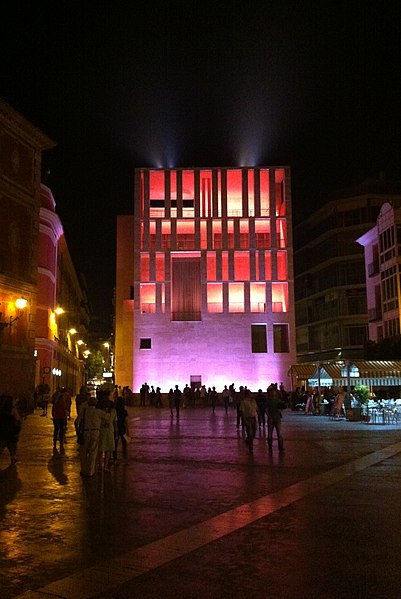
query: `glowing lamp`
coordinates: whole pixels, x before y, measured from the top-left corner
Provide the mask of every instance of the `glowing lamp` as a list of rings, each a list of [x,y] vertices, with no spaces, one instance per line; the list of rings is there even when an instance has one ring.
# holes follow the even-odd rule
[[[77,342],[78,345],[83,345],[84,344],[83,340],[79,339]]]
[[[59,315],[64,313],[64,309],[60,307],[58,307],[54,310],[55,314]]]
[[[26,308],[27,304],[27,300],[25,298],[21,297],[16,300],[15,304],[18,309],[22,309]]]
[[[71,335],[77,334],[78,331],[74,328],[72,328],[68,330],[68,333]]]

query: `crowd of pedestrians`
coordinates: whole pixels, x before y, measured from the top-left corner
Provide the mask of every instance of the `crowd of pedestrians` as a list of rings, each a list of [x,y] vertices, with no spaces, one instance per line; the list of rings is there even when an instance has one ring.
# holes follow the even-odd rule
[[[76,419],[73,424],[78,443],[82,476],[92,476],[98,471],[107,472],[117,459],[117,450],[120,445],[123,456],[127,456],[127,447],[130,440],[127,406],[134,405],[134,396],[130,388],[116,386],[111,390],[90,391],[84,386],[75,397]],[[275,433],[279,451],[285,450],[281,428],[282,411],[287,405],[287,395],[283,387],[273,383],[264,392],[260,388],[255,395],[245,386],[241,386],[236,390],[234,384],[226,385],[219,394],[215,386],[207,388],[203,385],[193,388],[187,385],[181,390],[178,384],[168,391],[167,400],[171,418],[180,419],[181,408],[210,407],[213,414],[220,403],[223,407],[226,416],[231,408],[235,413],[236,428],[242,430],[248,450],[253,453],[253,442],[258,428],[267,429],[267,444],[269,449],[273,449],[273,437]],[[43,417],[50,409],[53,426],[53,452],[65,454],[66,433],[71,417],[72,398],[70,389],[60,387],[50,396],[43,394],[41,404]],[[0,398],[0,456],[7,447],[12,465],[17,461],[16,453],[21,427],[21,418],[12,397],[3,394]],[[149,385],[145,382],[140,389],[140,406],[163,407],[161,387]]]
[[[215,386],[207,388],[203,386],[191,388],[187,384],[181,392],[178,384],[168,390],[167,400],[171,418],[180,418],[180,411],[182,407],[192,408],[210,406],[213,414],[220,400],[227,416],[231,405],[236,411],[236,427],[243,430],[246,435],[246,443],[249,451],[253,453],[253,441],[258,427],[267,429],[267,443],[270,451],[273,447],[273,436],[276,435],[279,452],[284,452],[284,443],[281,431],[282,410],[288,407],[289,395],[282,384],[272,383],[267,389],[265,394],[260,388],[255,396],[246,386],[240,386],[237,392],[233,383],[228,386],[226,384],[219,395]],[[158,400],[152,400],[154,387],[145,382],[140,389],[140,407],[148,406],[162,407],[160,387],[156,387]]]

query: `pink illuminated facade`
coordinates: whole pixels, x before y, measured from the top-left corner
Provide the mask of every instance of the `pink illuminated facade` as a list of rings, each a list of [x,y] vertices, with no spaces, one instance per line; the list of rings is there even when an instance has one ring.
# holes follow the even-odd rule
[[[135,173],[135,197],[134,216],[118,217],[116,308],[116,383],[130,386],[137,392],[144,381],[167,390],[175,384],[222,388],[225,384],[246,385],[252,390],[282,381],[287,385],[289,368],[295,361],[295,341],[290,175],[288,167],[245,168],[137,169]]]

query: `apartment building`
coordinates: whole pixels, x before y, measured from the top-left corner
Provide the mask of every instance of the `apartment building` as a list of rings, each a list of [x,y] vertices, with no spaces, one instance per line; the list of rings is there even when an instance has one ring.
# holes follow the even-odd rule
[[[365,274],[365,263],[363,247],[357,241],[375,224],[383,203],[401,199],[401,184],[386,181],[383,176],[378,180],[370,180],[352,189],[337,193],[328,202],[294,228],[295,298],[297,341],[297,361],[314,363],[329,360],[362,358],[364,344],[368,336],[368,310]]]

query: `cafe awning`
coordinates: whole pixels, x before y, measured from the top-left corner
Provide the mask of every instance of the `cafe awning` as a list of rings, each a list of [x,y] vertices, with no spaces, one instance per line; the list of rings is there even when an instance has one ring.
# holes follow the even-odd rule
[[[354,360],[347,362],[343,360],[336,361],[307,363],[290,366],[289,375],[301,381],[308,381],[308,384],[316,385],[319,377],[319,373],[318,369],[320,368],[320,380],[322,385],[331,384],[335,386],[344,386],[348,384],[348,379],[351,386],[355,386],[359,384],[371,387],[401,386],[401,361],[382,361]]]

